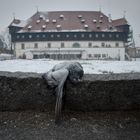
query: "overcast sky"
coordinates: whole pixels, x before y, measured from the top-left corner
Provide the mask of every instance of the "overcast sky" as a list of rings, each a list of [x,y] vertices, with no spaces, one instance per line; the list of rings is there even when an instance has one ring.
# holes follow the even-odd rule
[[[80,11],[99,11],[100,7],[103,13],[104,12],[107,16],[110,12],[111,13],[112,19],[120,18],[124,16],[124,12],[126,16],[126,17],[130,25],[132,25],[134,33],[134,36],[136,44],[140,46],[140,0],[0,0],[0,30],[1,30],[9,25],[13,18],[13,12],[15,16],[15,17],[21,19],[25,20],[31,16],[36,12],[37,6],[40,12],[41,11]],[[125,11],[127,12],[125,13],[124,10]]]

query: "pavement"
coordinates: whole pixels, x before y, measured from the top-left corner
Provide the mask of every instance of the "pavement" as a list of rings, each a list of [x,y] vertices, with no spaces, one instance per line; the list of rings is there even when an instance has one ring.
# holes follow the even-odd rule
[[[57,127],[54,123],[54,112],[50,111],[45,112],[25,111],[21,111],[17,112],[0,112],[0,140],[140,140],[140,111],[121,111],[103,112],[73,112],[67,111],[63,112],[63,119],[62,123],[58,126]]]

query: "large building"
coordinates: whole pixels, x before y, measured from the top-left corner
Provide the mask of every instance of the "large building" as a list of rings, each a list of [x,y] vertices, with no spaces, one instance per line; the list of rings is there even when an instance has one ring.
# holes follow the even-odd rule
[[[15,18],[9,26],[9,31],[11,35],[12,47],[14,51],[16,58],[36,59],[39,58],[62,59],[88,59],[121,60],[125,60],[125,49],[127,45],[128,40],[130,31],[128,22],[124,17],[119,19],[113,20],[100,11],[65,11],[45,12],[41,12],[37,11],[35,14],[25,21],[20,20]]]

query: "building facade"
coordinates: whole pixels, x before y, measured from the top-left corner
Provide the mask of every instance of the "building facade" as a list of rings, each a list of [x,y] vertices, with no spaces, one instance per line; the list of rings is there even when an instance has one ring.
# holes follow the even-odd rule
[[[54,12],[37,12],[31,17],[26,21],[22,21],[15,18],[9,26],[9,31],[11,35],[12,47],[14,51],[16,58],[36,59],[39,58],[62,59],[91,59],[114,60],[125,60],[125,51],[127,44],[129,34],[130,30],[129,29],[129,25],[124,17],[116,20],[112,20],[100,11],[58,11]]]

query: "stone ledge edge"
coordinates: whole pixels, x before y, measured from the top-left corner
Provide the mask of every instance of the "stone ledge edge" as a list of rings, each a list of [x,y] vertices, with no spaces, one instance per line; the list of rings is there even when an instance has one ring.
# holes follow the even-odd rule
[[[112,73],[114,74],[110,73],[112,74],[85,74],[83,78],[83,81],[112,81],[116,80],[114,81],[119,80],[140,80],[140,73]],[[0,71],[0,77],[4,77],[2,76],[6,77],[21,78],[21,79],[26,78],[41,78],[42,73],[38,73],[26,72],[12,72]]]

